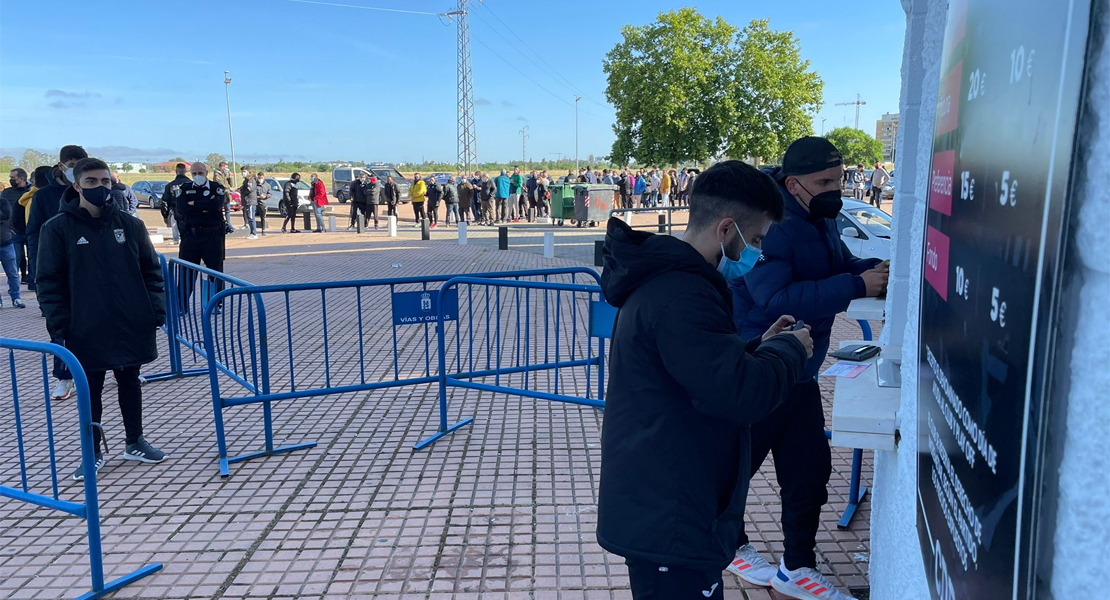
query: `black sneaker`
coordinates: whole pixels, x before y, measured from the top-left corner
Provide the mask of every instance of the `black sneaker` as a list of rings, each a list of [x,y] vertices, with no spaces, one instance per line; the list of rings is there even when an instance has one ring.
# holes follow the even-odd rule
[[[123,457],[126,460],[134,460],[149,463],[159,463],[168,457],[168,455],[153,447],[146,441],[144,437],[140,436],[135,444],[126,444],[125,451]]]
[[[103,453],[98,452],[94,456],[94,469],[98,472],[100,468],[106,464],[107,456]],[[75,481],[84,481],[84,475],[83,466],[79,465],[71,477]]]

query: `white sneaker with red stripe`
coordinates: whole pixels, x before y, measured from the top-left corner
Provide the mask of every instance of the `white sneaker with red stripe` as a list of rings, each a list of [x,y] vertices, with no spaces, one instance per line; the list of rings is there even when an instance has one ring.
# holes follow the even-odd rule
[[[734,560],[726,569],[745,581],[754,585],[765,587],[770,587],[772,578],[776,576],[776,569],[767,562],[749,543],[737,549]]]
[[[842,593],[833,585],[823,575],[813,568],[802,568],[787,572],[781,565],[771,580],[771,587],[780,593],[790,598],[801,600],[855,600],[853,596]]]

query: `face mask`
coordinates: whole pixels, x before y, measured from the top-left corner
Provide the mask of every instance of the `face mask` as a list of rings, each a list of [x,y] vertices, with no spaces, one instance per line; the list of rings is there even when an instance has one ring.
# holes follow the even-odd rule
[[[829,219],[836,218],[843,206],[843,201],[839,191],[835,190],[830,190],[813,196],[809,202],[808,207],[810,214],[813,218],[824,219]],[[799,186],[808,193],[810,192],[803,186],[799,182]]]
[[[65,177],[68,182],[74,183],[74,172],[72,167],[65,168]]]
[[[207,179],[205,175],[194,175],[192,178],[193,183],[198,186],[203,186],[207,183]]]
[[[110,190],[107,188],[102,186],[98,186],[93,188],[82,188],[81,193],[82,197],[88,202],[94,206],[102,208],[106,205],[110,197]]]
[[[9,178],[9,183],[10,187],[15,188],[20,186],[16,185],[18,184],[17,180],[13,178]]]
[[[761,255],[762,251],[747,243],[735,222],[734,224],[741,240],[745,245],[740,254],[739,258],[736,260],[729,258],[721,241],[722,257],[718,267],[718,271],[725,277],[727,281],[733,281],[741,278],[752,270]]]

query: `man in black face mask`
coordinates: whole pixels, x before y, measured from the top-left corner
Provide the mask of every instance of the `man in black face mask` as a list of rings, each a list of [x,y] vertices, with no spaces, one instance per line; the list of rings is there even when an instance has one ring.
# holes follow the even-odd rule
[[[854,257],[841,240],[835,221],[842,206],[840,183],[844,170],[840,152],[824,137],[804,137],[792,143],[785,154],[782,167],[770,171],[784,200],[786,218],[771,226],[762,244],[762,258],[746,276],[733,283],[734,320],[743,338],[764,330],[786,313],[812,326],[813,354],[786,401],[751,429],[751,474],[757,472],[768,453],[772,450],[782,498],[783,558],[777,571],[749,545],[747,536],[742,530],[736,556],[729,569],[752,584],[772,587],[786,597],[810,600],[846,600],[851,597],[840,592],[816,570],[815,541],[831,469],[830,447],[824,435],[824,417],[820,390],[815,378],[827,352],[836,315],[846,310],[853,299],[883,294],[887,286],[888,262]]]
[[[166,302],[162,269],[143,222],[122,212],[111,199],[112,180],[107,165],[99,159],[87,158],[77,161],[71,171],[73,183],[63,191],[61,212],[42,226],[37,275],[38,297],[52,339],[61,339],[80,362],[87,376],[93,423],[104,425],[93,429],[96,470],[103,466],[107,460],[103,410],[102,398],[106,372],[114,371],[125,434],[124,459],[158,464],[168,456],[145,441],[142,420],[142,394],[139,375],[140,367],[157,359],[156,329],[166,321]],[[80,468],[72,475],[76,481],[84,478]]]

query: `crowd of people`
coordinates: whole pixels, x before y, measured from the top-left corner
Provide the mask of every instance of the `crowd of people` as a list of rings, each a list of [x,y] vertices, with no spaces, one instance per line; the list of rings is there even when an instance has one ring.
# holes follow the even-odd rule
[[[556,185],[591,184],[606,184],[618,187],[613,209],[652,208],[689,205],[690,192],[699,170],[694,168],[665,170],[657,168],[632,170],[627,167],[621,170],[581,168],[577,176],[571,168],[565,176],[554,178],[545,170],[522,172],[519,166],[514,166],[511,173],[503,169],[494,177],[489,172],[475,171],[472,177],[448,177],[444,182],[415,173],[409,192],[415,228],[426,219],[432,229],[440,225],[439,206],[444,205],[444,227],[461,222],[492,226],[551,217],[552,187]],[[351,189],[352,205],[349,228],[354,228],[356,216],[367,202],[373,211],[374,202],[360,201],[376,184],[373,177],[366,175],[354,182]],[[396,197],[387,195],[385,200],[391,214],[396,214]],[[377,228],[376,212],[373,220]]]

